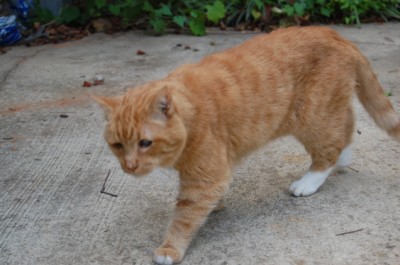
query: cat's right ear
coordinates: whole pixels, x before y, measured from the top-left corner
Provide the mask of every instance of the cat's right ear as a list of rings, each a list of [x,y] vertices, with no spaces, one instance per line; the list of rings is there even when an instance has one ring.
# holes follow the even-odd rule
[[[115,97],[107,97],[95,95],[90,95],[95,101],[99,103],[102,108],[103,108],[105,112],[105,116],[106,120],[108,120],[110,115],[117,106],[121,104],[122,98],[121,96]]]

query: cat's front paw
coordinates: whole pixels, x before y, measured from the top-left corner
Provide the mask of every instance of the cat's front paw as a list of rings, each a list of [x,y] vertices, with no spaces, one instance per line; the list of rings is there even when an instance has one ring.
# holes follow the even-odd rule
[[[169,248],[161,247],[155,250],[155,262],[156,264],[165,265],[172,265],[173,263],[177,263],[181,261],[183,257],[182,256],[176,249],[172,248]]]

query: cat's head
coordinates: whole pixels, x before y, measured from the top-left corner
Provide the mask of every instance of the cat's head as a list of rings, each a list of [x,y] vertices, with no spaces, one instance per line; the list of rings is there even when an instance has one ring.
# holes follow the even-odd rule
[[[115,97],[108,97],[92,96],[104,107],[107,123],[104,134],[105,139],[111,150],[118,159],[124,171],[135,176],[141,176],[150,173],[155,167],[167,167],[172,166],[180,156],[185,145],[187,134],[175,102],[174,96],[169,87],[164,84],[151,83],[142,87],[127,91],[123,96]]]

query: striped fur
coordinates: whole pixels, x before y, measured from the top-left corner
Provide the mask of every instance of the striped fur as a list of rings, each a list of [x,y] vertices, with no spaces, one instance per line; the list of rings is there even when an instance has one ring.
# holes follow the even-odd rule
[[[328,28],[314,27],[299,28],[293,27],[258,36],[226,51],[208,56],[198,63],[181,66],[164,78],[127,91],[123,97],[111,98],[97,97],[106,110],[108,120],[104,137],[126,172],[138,176],[145,175],[157,167],[172,166],[180,172],[180,189],[174,214],[161,247],[155,251],[156,263],[167,264],[181,261],[193,236],[205,221],[211,211],[223,208],[223,196],[229,185],[232,167],[245,155],[275,138],[286,135],[293,135],[303,144],[312,157],[312,164],[306,181],[313,183],[310,179],[319,174],[314,172],[329,172],[336,162],[342,150],[351,144],[354,125],[353,111],[351,105],[352,95],[356,93],[365,108],[380,128],[385,129],[395,140],[400,140],[400,121],[389,100],[385,95],[367,60],[353,44],[339,36],[336,32]],[[143,148],[140,144],[142,140],[152,140],[152,146]],[[293,186],[297,190],[308,184],[303,182]],[[302,195],[309,195],[317,189],[316,185],[312,191]]]

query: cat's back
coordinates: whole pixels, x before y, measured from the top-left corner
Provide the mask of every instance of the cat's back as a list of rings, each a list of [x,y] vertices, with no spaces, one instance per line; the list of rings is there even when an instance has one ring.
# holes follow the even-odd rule
[[[235,99],[239,93],[242,101],[248,99],[252,100],[256,97],[264,98],[267,93],[269,99],[277,96],[290,98],[290,94],[298,82],[311,74],[315,74],[315,69],[322,70],[329,67],[333,70],[340,70],[345,69],[353,71],[360,53],[354,45],[340,36],[336,31],[325,27],[292,27],[284,29],[279,29],[267,34],[261,34],[246,41],[239,45],[221,52],[209,55],[196,64],[184,65],[173,72],[170,76],[180,79],[199,97],[207,97],[208,93],[203,93],[208,90],[212,98]]]
[[[306,104],[308,108],[318,109],[323,102],[327,103],[333,94],[341,94],[343,99],[350,96],[359,53],[356,47],[344,39],[332,29],[320,27],[293,27],[285,29],[280,29],[268,34],[261,34],[239,45],[224,51],[207,56],[197,64],[184,65],[172,73],[167,79],[177,80],[182,85],[179,91],[190,103],[193,107],[197,123],[201,125],[195,129],[205,135],[207,130],[212,132],[225,142],[231,143],[231,148],[237,153],[243,154],[252,149],[265,143],[266,139],[271,139],[290,132],[289,116],[293,113],[298,113],[299,106]],[[331,85],[327,87],[315,85],[319,82],[329,84],[335,84],[341,82],[346,85],[341,86]]]
[[[197,64],[185,65],[177,69],[173,75],[186,74],[189,72],[194,76],[207,77],[208,80],[218,76],[228,80],[230,74],[239,84],[243,78],[248,82],[250,80],[260,80],[259,76],[265,76],[262,78],[274,79],[279,76],[284,78],[284,81],[291,82],[295,80],[285,80],[285,75],[295,79],[316,67],[324,67],[324,62],[336,61],[335,64],[342,65],[354,66],[356,61],[360,58],[360,53],[355,45],[343,38],[335,30],[325,27],[311,26],[309,27],[292,27],[283,29],[279,29],[267,34],[261,34],[248,40],[241,44],[221,52],[215,53],[207,56]]]
[[[281,29],[278,29],[267,34],[262,34],[251,39],[243,43],[242,45],[232,48],[230,52],[239,53],[241,52],[258,54],[266,51],[264,50],[277,51],[284,51],[282,50],[291,51],[286,56],[297,52],[301,52],[306,55],[315,55],[319,52],[325,51],[328,49],[336,49],[344,51],[349,50],[353,51],[354,45],[342,37],[334,30],[326,27],[311,26],[309,27],[293,27]]]

